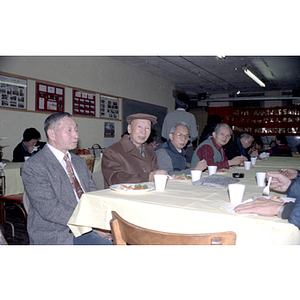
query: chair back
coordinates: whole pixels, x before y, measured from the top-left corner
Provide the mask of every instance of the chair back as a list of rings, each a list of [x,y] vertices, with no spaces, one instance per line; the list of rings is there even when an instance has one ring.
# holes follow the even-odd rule
[[[187,245],[236,245],[236,236],[235,232],[230,231],[224,232],[212,233],[190,234],[169,233],[165,232],[148,229],[130,223],[125,220],[114,211],[112,211],[113,218],[110,223],[113,239],[115,245]]]

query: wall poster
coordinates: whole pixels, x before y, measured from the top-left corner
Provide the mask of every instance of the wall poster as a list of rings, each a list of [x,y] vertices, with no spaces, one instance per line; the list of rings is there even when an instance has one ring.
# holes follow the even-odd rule
[[[43,83],[37,82],[36,85],[36,110],[40,111],[59,112],[64,112],[64,105],[65,89],[62,87],[57,86],[50,84]]]
[[[73,115],[96,116],[95,115],[95,106],[96,98],[95,94],[73,89]]]
[[[115,97],[105,96],[106,95],[101,95],[100,98],[100,116],[101,118],[114,119],[119,119],[119,99]]]
[[[14,108],[19,109],[26,109],[27,99],[27,80],[3,75],[0,74],[0,107]]]

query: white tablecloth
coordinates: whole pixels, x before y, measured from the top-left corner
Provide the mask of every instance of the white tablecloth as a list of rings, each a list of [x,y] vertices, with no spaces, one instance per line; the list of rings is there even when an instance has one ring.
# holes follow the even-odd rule
[[[237,245],[253,245],[300,244],[300,232],[297,227],[277,217],[251,216],[246,216],[228,213],[221,205],[229,205],[228,188],[216,188],[191,185],[193,183],[168,180],[165,192],[152,191],[135,193],[119,192],[108,189],[84,194],[69,221],[68,225],[76,236],[80,235],[94,228],[110,229],[111,211],[115,210],[128,221],[144,227],[168,232],[191,233],[211,232],[231,230],[237,232]],[[300,163],[300,158],[269,157],[271,158],[258,162],[248,170],[232,167],[229,174],[223,176],[232,176],[232,172],[243,172],[246,176],[238,182],[246,185],[244,200],[261,195],[263,187],[257,187],[255,173],[262,171],[275,171],[282,167],[298,167]],[[208,176],[206,171],[202,176]],[[273,190],[270,195],[276,195]]]
[[[6,163],[6,165],[3,170],[4,171],[5,179],[6,184],[5,193],[6,196],[14,194],[23,193],[24,189],[24,188],[21,175],[20,170],[23,164],[22,162],[18,163]]]

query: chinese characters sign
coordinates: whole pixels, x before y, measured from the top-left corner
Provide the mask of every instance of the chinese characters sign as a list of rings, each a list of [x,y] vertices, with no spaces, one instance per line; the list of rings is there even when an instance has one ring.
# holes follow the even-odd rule
[[[26,93],[27,87],[27,80],[23,79],[22,79],[0,75],[0,107],[14,108],[21,109],[26,109],[26,99],[27,91]]]
[[[246,108],[224,107],[211,107],[209,110],[209,115],[217,114],[223,118],[223,123],[226,123],[232,127],[234,133],[238,134],[244,132],[248,132],[254,135],[275,135],[279,133],[283,133],[286,135],[300,135],[300,107],[285,107],[263,108]]]
[[[77,90],[73,90],[73,114],[75,115],[94,116],[95,116],[95,94],[85,92]]]
[[[64,88],[56,86],[49,84],[36,82],[36,110],[42,111],[59,112],[64,112]]]

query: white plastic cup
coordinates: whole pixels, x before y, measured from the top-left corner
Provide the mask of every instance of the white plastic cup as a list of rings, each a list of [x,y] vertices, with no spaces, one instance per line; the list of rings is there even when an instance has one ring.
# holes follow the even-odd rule
[[[161,192],[165,190],[167,179],[167,175],[159,174],[155,174],[154,177],[155,187],[156,191],[157,191]]]
[[[229,195],[230,203],[234,205],[237,205],[242,203],[244,195],[245,189],[246,186],[241,184],[230,184],[228,185]]]
[[[201,179],[202,171],[200,170],[191,170],[192,182],[196,181]]]
[[[265,181],[266,173],[264,172],[257,172],[256,174],[257,182],[258,186],[265,186]]]
[[[209,175],[211,175],[215,174],[217,170],[217,166],[208,166]]]
[[[256,164],[256,161],[257,157],[251,157],[251,164],[254,165]]]
[[[249,170],[251,166],[251,162],[250,161],[246,161],[244,162],[245,170]]]

